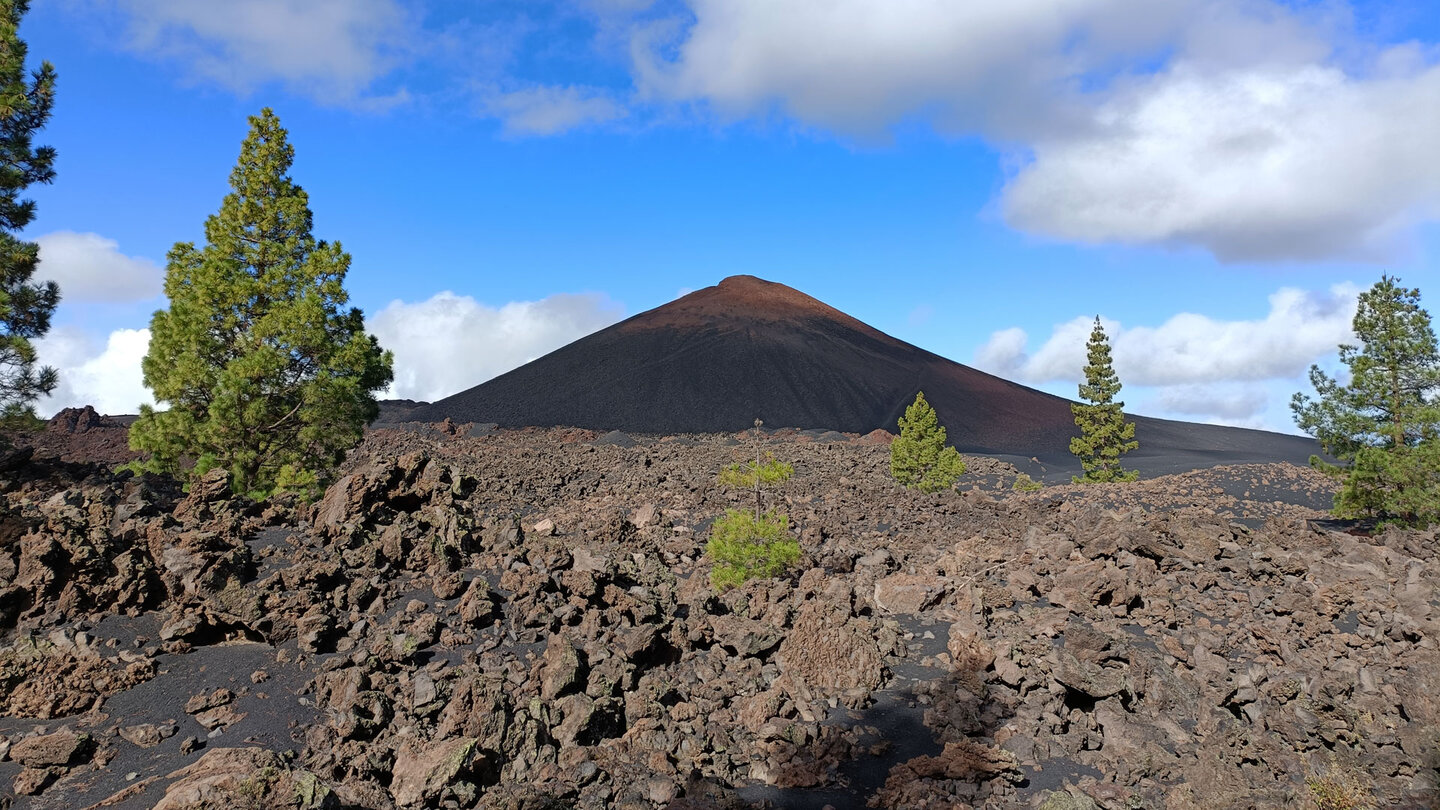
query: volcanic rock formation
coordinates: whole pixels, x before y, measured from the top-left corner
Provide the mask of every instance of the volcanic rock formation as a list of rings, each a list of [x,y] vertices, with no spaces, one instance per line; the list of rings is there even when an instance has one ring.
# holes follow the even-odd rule
[[[889,336],[795,289],[749,276],[735,276],[586,337],[493,380],[411,412],[407,420],[497,423],[502,427],[563,426],[657,434],[730,432],[749,427],[757,417],[774,427],[820,428],[856,433],[896,429],[898,417],[921,389],[948,430],[950,442],[962,451],[1069,463],[1068,447],[1075,428],[1067,400],[978,371]],[[1317,448],[1309,440],[1277,434],[1136,417],[1141,452],[1134,457],[1147,472],[1165,472],[1224,463],[1285,460],[1304,463]]]

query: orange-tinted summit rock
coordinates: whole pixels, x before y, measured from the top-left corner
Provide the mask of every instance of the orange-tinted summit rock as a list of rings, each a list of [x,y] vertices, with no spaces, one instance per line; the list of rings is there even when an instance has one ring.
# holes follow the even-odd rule
[[[408,418],[421,421],[493,422],[505,427],[564,426],[643,433],[710,433],[742,430],[759,418],[769,427],[821,428],[856,433],[897,429],[897,419],[921,389],[949,431],[950,442],[965,452],[1059,459],[1067,456],[1074,425],[1068,401],[973,369],[892,337],[793,288],[749,276],[735,276],[587,336],[504,375],[415,411]],[[1252,457],[1305,460],[1314,445],[1299,437],[1137,418],[1144,456],[1174,448],[1216,454],[1214,462]],[[1257,443],[1273,445],[1256,456]]]

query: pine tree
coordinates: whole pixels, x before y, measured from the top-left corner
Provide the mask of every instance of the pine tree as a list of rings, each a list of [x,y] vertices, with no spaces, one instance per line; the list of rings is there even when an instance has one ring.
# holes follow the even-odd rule
[[[48,332],[50,318],[60,298],[56,283],[30,284],[38,263],[38,245],[15,236],[34,219],[35,201],[20,199],[20,194],[31,184],[52,182],[54,175],[55,149],[32,146],[34,133],[44,127],[52,112],[56,75],[53,67],[48,61],[27,78],[25,67],[28,46],[18,36],[19,23],[28,9],[28,0],[0,0],[0,414],[7,422],[31,416],[34,400],[51,392],[58,381],[54,368],[36,368],[36,355],[32,341]]]
[[[899,420],[900,434],[891,444],[891,472],[894,479],[907,488],[917,488],[923,492],[934,492],[951,487],[965,471],[965,466],[957,450],[947,445],[947,430],[938,423],[938,415],[925,399],[923,392],[918,392],[914,401]]]
[[[1079,397],[1084,403],[1072,403],[1070,408],[1081,435],[1071,439],[1070,452],[1080,459],[1084,473],[1072,479],[1078,483],[1103,483],[1133,481],[1138,478],[1138,471],[1125,471],[1120,464],[1120,456],[1137,448],[1134,423],[1126,421],[1123,411],[1124,403],[1115,400],[1122,387],[1113,365],[1109,340],[1097,315],[1087,346],[1087,364],[1084,370],[1085,380],[1079,387]]]
[[[295,154],[276,115],[267,108],[254,118],[220,211],[205,221],[206,244],[177,243],[168,255],[165,289],[171,308],[157,312],[152,320],[150,349],[142,364],[145,382],[168,410],[145,408],[131,430],[131,448],[151,454],[140,469],[177,473],[186,457],[196,459],[193,476],[219,466],[229,471],[234,490],[262,496],[280,489],[314,495],[379,412],[373,394],[392,380],[391,358],[365,330],[360,309],[342,309],[349,299],[343,284],[351,259],[339,244],[314,240],[307,194],[288,176]]]
[[[762,459],[758,441],[762,420],[755,419],[757,447],[754,461],[731,464],[722,469],[718,479],[719,484],[753,492],[755,499],[753,514],[749,510],[731,509],[713,522],[705,551],[714,563],[711,574],[712,585],[718,590],[739,586],[750,578],[779,576],[798,560],[801,552],[799,544],[789,533],[788,516],[773,509],[762,512],[762,489],[780,485],[794,474],[793,466],[768,456]]]
[[[1338,517],[1381,517],[1395,523],[1416,524],[1440,522],[1440,357],[1429,313],[1420,306],[1420,290],[1400,287],[1397,279],[1387,275],[1359,297],[1353,329],[1361,345],[1340,345],[1339,359],[1349,370],[1350,381],[1344,385],[1314,365],[1309,374],[1318,396],[1317,401],[1297,392],[1290,403],[1298,425],[1318,440],[1324,452],[1343,462],[1334,466],[1314,457],[1311,463],[1343,480],[1334,508]]]

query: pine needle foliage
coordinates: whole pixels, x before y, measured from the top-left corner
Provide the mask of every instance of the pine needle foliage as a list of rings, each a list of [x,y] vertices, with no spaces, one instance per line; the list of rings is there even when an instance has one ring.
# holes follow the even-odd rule
[[[48,61],[27,76],[25,65],[28,48],[18,35],[20,23],[29,6],[28,0],[0,0],[0,415],[12,421],[33,413],[34,400],[51,392],[59,380],[55,369],[47,367],[36,368],[37,358],[33,342],[49,330],[50,318],[60,298],[55,282],[30,283],[39,261],[39,246],[15,235],[34,220],[36,203],[20,197],[29,185],[53,182],[55,151],[51,146],[34,147],[33,135],[45,126],[51,115],[55,92],[56,72]]]
[[[718,480],[721,485],[752,491],[755,499],[754,514],[758,520],[762,509],[762,490],[782,483],[790,478],[794,472],[792,464],[775,460],[773,456],[768,454],[763,460],[757,455],[756,460],[729,465],[722,469]]]
[[[1116,400],[1122,386],[1114,369],[1109,339],[1097,315],[1087,346],[1087,364],[1084,369],[1085,382],[1079,385],[1078,395],[1083,402],[1071,404],[1072,415],[1081,434],[1071,439],[1070,452],[1079,458],[1084,473],[1071,479],[1077,483],[1106,483],[1136,481],[1139,471],[1126,471],[1121,465],[1119,456],[1138,448],[1134,423],[1125,421],[1124,403]]]
[[[714,563],[711,574],[712,586],[719,590],[736,587],[753,578],[764,578],[780,576],[798,561],[801,553],[800,545],[788,532],[788,516],[771,510],[756,517],[750,510],[731,509],[714,523],[706,551]]]
[[[206,244],[177,243],[168,254],[165,288],[170,306],[152,317],[150,349],[142,364],[145,382],[168,410],[145,407],[130,432],[131,448],[150,454],[137,468],[177,474],[185,458],[195,458],[193,477],[219,466],[230,472],[232,489],[262,498],[280,490],[315,496],[379,410],[373,394],[392,380],[392,359],[364,329],[363,313],[349,307],[344,281],[351,260],[340,244],[314,240],[308,196],[288,175],[295,155],[277,116],[268,108],[252,119],[220,211],[205,222]]]
[[[947,444],[947,430],[938,423],[938,416],[920,391],[899,421],[900,435],[890,443],[892,477],[901,485],[928,493],[950,488],[964,473],[966,468],[957,450]]]
[[[1343,383],[1314,365],[1309,374],[1317,396],[1316,400],[1297,392],[1290,403],[1298,426],[1318,440],[1323,451],[1342,463],[1334,466],[1317,457],[1311,463],[1342,481],[1335,503],[1335,515],[1346,518],[1379,518],[1388,524],[1421,525],[1440,522],[1440,370],[1440,353],[1429,313],[1420,306],[1420,290],[1400,286],[1398,279],[1387,275],[1359,297],[1353,330],[1360,344],[1339,346],[1339,361],[1349,369],[1349,382]]]
[[[788,532],[788,516],[775,510],[763,511],[763,490],[779,485],[793,476],[793,465],[775,460],[769,453],[762,457],[757,443],[755,460],[725,466],[718,477],[719,485],[752,491],[755,499],[754,511],[731,509],[713,523],[706,551],[714,564],[711,575],[712,585],[718,590],[735,587],[752,578],[780,576],[800,558],[799,543]],[[757,418],[755,425],[757,437],[763,422]]]

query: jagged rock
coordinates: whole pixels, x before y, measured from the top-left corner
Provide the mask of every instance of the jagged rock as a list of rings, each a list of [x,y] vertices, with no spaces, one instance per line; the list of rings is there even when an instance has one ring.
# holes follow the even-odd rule
[[[880,578],[874,585],[873,599],[877,607],[886,612],[896,614],[918,614],[934,606],[945,595],[947,585],[941,577],[899,573]]]
[[[996,660],[996,651],[979,636],[967,632],[970,628],[968,622],[954,625],[950,629],[947,650],[951,658],[954,669],[961,673],[984,673]]]
[[[12,784],[12,788],[16,795],[29,796],[39,794],[63,773],[63,769],[55,768],[44,768],[24,767],[16,776]]]
[[[781,669],[811,687],[823,690],[842,690],[860,687],[874,690],[885,680],[885,669],[873,627],[868,622],[851,618],[827,604],[811,602],[802,607],[789,634],[781,644],[777,656]]]
[[[64,730],[48,734],[22,738],[12,744],[9,754],[11,759],[30,768],[68,767],[88,760],[95,748],[93,740],[88,734]]]
[[[374,488],[371,480],[360,474],[350,474],[332,483],[315,507],[312,520],[316,529],[335,536],[347,528],[362,523],[367,516],[366,508]]]
[[[776,648],[783,637],[783,628],[771,623],[732,615],[715,617],[711,620],[716,642],[740,657],[751,657],[760,656]]]
[[[583,682],[583,665],[580,652],[570,641],[562,636],[551,636],[539,664],[540,695],[543,700],[552,700],[580,686]]]
[[[596,448],[586,431],[503,431],[469,440],[463,426],[403,434],[376,430],[330,490],[333,514],[310,528],[292,510],[264,510],[219,493],[210,502],[155,477],[32,465],[0,482],[0,714],[45,717],[100,708],[101,698],[156,673],[166,656],[241,635],[275,644],[263,693],[300,692],[295,763],[261,765],[288,780],[300,766],[334,780],[337,796],[351,807],[393,807],[397,756],[415,773],[397,786],[419,794],[418,807],[651,807],[700,799],[703,784],[741,784],[752,777],[803,795],[812,787],[839,788],[840,763],[896,766],[893,727],[949,744],[989,742],[1057,782],[1066,772],[1099,773],[1061,791],[1101,807],[1292,806],[1307,799],[1296,776],[1325,768],[1330,751],[1374,781],[1375,798],[1399,807],[1435,790],[1435,728],[1440,723],[1440,561],[1436,532],[1394,531],[1372,537],[1301,521],[1320,516],[1271,501],[1258,476],[1310,476],[1272,466],[1255,473],[1256,497],[1230,501],[1232,469],[1108,488],[1058,486],[1012,495],[987,483],[1013,481],[1013,468],[974,463],[968,485],[985,491],[923,495],[893,487],[883,447],[841,442],[823,446],[766,433],[742,441],[770,442],[800,473],[778,495],[806,550],[808,570],[718,595],[706,583],[701,526],[734,501],[713,488],[714,470],[747,455],[720,438],[646,437],[643,452]],[[971,750],[909,763],[874,801],[877,806],[1016,807],[1046,800],[995,756]],[[166,744],[141,752],[158,731],[100,719],[85,729],[118,729],[85,767],[85,777],[120,756],[177,756]],[[447,784],[427,787],[420,761],[436,745],[475,740],[468,762]],[[32,768],[25,778],[55,794],[84,780],[59,766]],[[206,724],[235,722],[227,713],[275,703],[209,705],[207,690],[194,713]],[[270,777],[245,784],[264,806],[285,807],[288,788]],[[892,668],[922,678],[900,691],[878,694]],[[564,525],[557,537],[526,536],[526,528],[544,515]],[[254,530],[263,520],[284,521],[285,541]],[[172,717],[194,689],[175,691]]]
[[[188,699],[184,706],[184,711],[188,714],[195,714],[199,712],[231,704],[235,699],[235,694],[229,689],[221,687],[206,693],[197,694]]]
[[[485,579],[481,577],[476,577],[471,580],[458,606],[459,619],[467,626],[477,628],[489,625],[493,620],[497,612],[495,597]]]
[[[219,748],[210,750],[193,763],[166,776],[172,781],[153,810],[201,810],[212,807],[226,807],[239,795],[249,796],[257,807],[290,808],[294,810],[328,810],[339,806],[330,788],[309,772],[292,770],[282,758],[274,752],[258,749]]]
[[[122,738],[141,748],[152,748],[175,734],[179,729],[173,725],[140,724],[131,726],[121,727],[118,732]]]
[[[397,752],[390,791],[396,805],[401,808],[417,807],[428,801],[438,798],[443,790],[464,771],[470,767],[477,753],[477,740],[462,737],[419,745],[407,745]]]
[[[1055,678],[1059,683],[1089,697],[1098,699],[1113,696],[1127,690],[1127,681],[1123,670],[1102,667],[1093,663],[1082,661],[1065,649],[1059,652],[1060,664],[1055,673]]]

